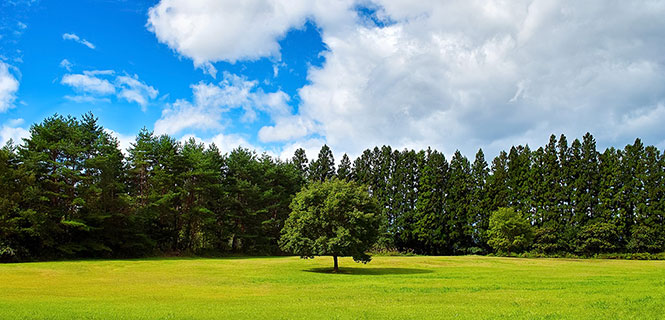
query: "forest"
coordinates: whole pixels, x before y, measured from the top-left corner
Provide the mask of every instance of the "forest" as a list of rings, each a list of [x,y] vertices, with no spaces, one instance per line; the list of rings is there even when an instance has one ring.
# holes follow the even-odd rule
[[[527,146],[514,146],[488,162],[480,149],[471,160],[458,151],[449,160],[438,150],[396,150],[388,146],[369,148],[353,161],[345,154],[337,166],[330,147],[323,145],[316,159],[307,159],[304,149],[299,149],[286,161],[240,147],[224,155],[214,144],[207,146],[192,139],[183,143],[167,135],[158,136],[146,129],[141,130],[125,154],[120,150],[118,141],[101,127],[93,114],[78,117],[55,115],[30,128],[30,136],[21,142],[10,142],[0,150],[0,262],[83,258],[115,258],[186,254],[207,255],[243,254],[260,255],[282,255],[278,242],[280,232],[291,211],[289,206],[295,194],[310,182],[330,179],[351,180],[364,185],[381,207],[381,235],[375,249],[431,255],[457,255],[494,253],[488,242],[489,215],[500,208],[511,208],[529,222],[533,237],[526,250],[537,254],[590,256],[607,253],[659,253],[665,251],[665,155],[654,146],[644,146],[640,139],[622,149],[597,150],[594,138],[590,133],[569,143],[564,135],[550,137],[547,144],[534,150]]]

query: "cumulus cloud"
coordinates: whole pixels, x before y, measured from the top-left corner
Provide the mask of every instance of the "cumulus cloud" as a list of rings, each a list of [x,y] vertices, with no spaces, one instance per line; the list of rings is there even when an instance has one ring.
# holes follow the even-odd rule
[[[600,146],[630,142],[639,135],[648,143],[658,143],[665,139],[661,126],[665,101],[665,9],[665,1],[576,1],[528,0],[506,1],[425,1],[393,0],[359,1],[292,1],[286,7],[275,1],[204,1],[164,0],[150,10],[148,26],[158,39],[199,66],[221,61],[251,60],[261,57],[279,57],[279,41],[289,29],[301,27],[306,19],[314,20],[328,50],[322,53],[326,62],[319,68],[310,66],[307,85],[299,90],[300,102],[297,114],[273,115],[273,123],[258,132],[261,141],[302,141],[322,136],[336,151],[357,154],[366,147],[387,144],[397,147],[423,148],[430,145],[449,154],[458,148],[470,156],[481,146],[492,154],[513,144],[526,143],[537,146],[545,144],[550,133],[563,133],[576,138],[589,131],[595,135]],[[372,7],[370,12],[358,13],[353,9],[360,5]]]
[[[0,130],[0,147],[5,145],[11,139],[16,146],[22,143],[22,139],[29,137],[30,133],[24,128],[20,126],[24,124],[24,119],[12,119],[3,124]]]
[[[349,18],[348,11],[352,1],[322,1],[300,0],[289,1],[271,0],[230,1],[207,0],[199,1],[177,0],[163,0],[149,10],[147,28],[154,33],[159,41],[167,45],[180,54],[193,60],[194,64],[214,76],[216,71],[212,63],[219,61],[235,62],[239,60],[253,60],[264,57],[280,58],[280,47],[278,42],[290,29],[302,27],[310,16],[325,16],[318,20],[320,24],[331,24],[335,21]]]
[[[288,143],[282,147],[279,157],[283,160],[287,160],[292,158],[294,154],[297,149],[301,148],[305,151],[306,155],[310,162],[318,157],[318,154],[321,148],[326,142],[326,141],[320,138],[311,138],[307,139],[303,139]],[[334,157],[337,162],[341,159],[341,153],[337,154],[337,151]]]
[[[105,79],[98,78],[94,73],[90,72],[86,72],[83,74],[68,74],[64,76],[61,81],[61,84],[69,86],[77,90],[85,93],[89,93],[102,95],[115,94],[115,88],[113,84],[109,81]]]
[[[471,156],[477,147],[484,147],[493,153],[517,143],[544,144],[550,133],[562,133],[578,137],[589,130],[604,144],[622,143],[657,131],[654,122],[641,122],[640,129],[621,135],[626,130],[616,130],[651,114],[656,115],[665,98],[665,58],[665,43],[656,39],[665,35],[665,22],[657,17],[665,14],[664,2],[642,4],[619,2],[609,5],[601,1],[563,3],[553,1],[471,2],[420,2],[387,0],[376,2],[380,7],[379,14],[393,22],[384,26],[358,25],[350,32],[323,32],[323,40],[328,46],[323,67],[310,69],[308,77],[311,83],[300,90],[302,101],[299,114],[273,127],[272,131],[296,132],[306,136],[310,130],[293,131],[302,122],[315,121],[314,132],[322,135],[334,149],[356,154],[368,146],[388,144],[398,147],[423,148],[429,144],[450,154],[457,148]],[[656,134],[655,141],[662,140],[663,132]],[[287,139],[299,138],[288,134]]]
[[[193,93],[192,101],[180,99],[166,107],[162,112],[162,116],[155,124],[155,132],[159,134],[175,134],[189,128],[193,128],[205,130],[225,128],[222,122],[222,115],[233,109],[240,109],[244,111],[241,121],[252,122],[257,118],[257,112],[265,112],[274,116],[290,114],[291,110],[287,105],[288,95],[281,91],[266,93],[262,90],[257,88],[258,82],[225,72],[224,80],[217,84],[200,82],[191,86]]]
[[[16,98],[16,93],[19,87],[19,82],[12,74],[9,70],[9,66],[0,60],[0,112],[4,112],[13,107],[13,103]]]
[[[74,41],[83,45],[91,49],[96,49],[95,45],[85,39],[81,38],[77,35],[72,33],[64,33],[62,36],[63,40],[69,40]]]
[[[142,107],[144,111],[149,101],[156,98],[159,92],[155,88],[144,83],[138,80],[138,75],[132,76],[118,76],[114,82],[119,89],[118,97],[126,100],[129,102],[133,102],[138,104]]]
[[[116,75],[115,71],[111,70],[93,70],[91,71],[84,71],[80,74],[67,74],[62,77],[61,84],[70,86],[79,94],[74,96],[68,95],[64,97],[71,101],[82,103],[110,102],[109,96],[115,95],[118,99],[122,99],[140,105],[144,112],[148,104],[157,97],[158,91],[153,87],[139,80],[138,75]],[[71,64],[65,59],[61,64],[71,68]]]

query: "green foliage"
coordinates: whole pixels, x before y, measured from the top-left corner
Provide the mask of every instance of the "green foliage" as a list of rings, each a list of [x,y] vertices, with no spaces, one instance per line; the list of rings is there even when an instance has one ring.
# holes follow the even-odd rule
[[[125,156],[118,146],[118,141],[107,133],[91,113],[78,118],[55,115],[30,127],[30,136],[17,144],[10,142],[0,150],[0,244],[2,261],[20,261],[88,257],[136,257],[157,254],[282,254],[279,241],[294,195],[309,183],[319,183],[336,178],[362,185],[378,207],[374,212],[379,222],[376,249],[424,254],[482,254],[490,251],[490,213],[501,207],[511,207],[533,227],[533,253],[540,255],[657,254],[665,250],[665,155],[654,146],[646,146],[638,139],[621,149],[609,148],[600,153],[590,132],[569,144],[565,135],[551,136],[547,144],[532,151],[529,146],[516,146],[501,152],[488,164],[481,149],[472,163],[458,151],[449,162],[438,150],[396,150],[387,145],[368,149],[353,161],[344,153],[337,170],[331,148],[324,144],[317,158],[310,162],[302,148],[287,162],[240,147],[224,155],[214,144],[207,146],[192,139],[182,142],[166,135],[158,136],[146,129],[141,129]]]
[[[588,255],[599,253],[607,253],[616,252],[617,246],[619,238],[616,227],[614,224],[603,222],[597,222],[583,226],[579,232],[578,236],[577,251],[580,253]]]
[[[517,253],[528,249],[532,243],[533,237],[533,233],[532,228],[528,221],[518,213],[511,208],[501,208],[493,212],[490,218],[488,234],[489,239],[488,244],[500,253]]]
[[[449,167],[444,155],[436,151],[428,149],[426,153],[426,158],[420,174],[420,180],[418,186],[418,200],[416,203],[415,215],[416,221],[412,231],[418,235],[418,240],[421,241],[425,251],[434,254],[451,253],[450,236],[451,225],[447,222],[452,222],[452,217],[447,217],[444,213],[444,206],[448,204],[445,198],[445,192],[449,182]]]
[[[280,245],[283,250],[299,255],[303,258],[312,258],[318,255],[330,255],[335,258],[343,256],[351,256],[357,262],[368,263],[372,258],[366,253],[375,243],[379,235],[379,210],[375,200],[371,198],[363,186],[337,179],[321,182],[313,182],[297,194],[291,204],[292,211],[285,223],[280,241]]]
[[[334,177],[335,175],[335,162],[334,157],[331,150],[328,146],[324,144],[320,151],[317,159],[311,162],[309,167],[308,174],[308,178],[312,181],[325,181]]]

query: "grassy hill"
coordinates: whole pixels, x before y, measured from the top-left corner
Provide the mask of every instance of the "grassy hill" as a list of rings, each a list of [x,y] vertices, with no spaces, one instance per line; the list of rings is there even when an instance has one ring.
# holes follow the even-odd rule
[[[454,318],[466,319],[513,318],[597,318],[614,319],[637,318],[662,318],[665,313],[665,261],[572,260],[558,259],[524,259],[467,256],[463,257],[377,257],[368,265],[355,264],[349,257],[341,260],[341,274],[331,274],[332,259],[328,257],[305,260],[292,257],[203,259],[160,259],[54,262],[0,265],[0,318],[5,319],[285,319],[346,319],[369,318],[393,319]]]

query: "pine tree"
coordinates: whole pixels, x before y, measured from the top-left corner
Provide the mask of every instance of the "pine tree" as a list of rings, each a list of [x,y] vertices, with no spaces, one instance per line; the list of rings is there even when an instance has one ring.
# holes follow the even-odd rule
[[[472,237],[474,242],[474,246],[483,250],[488,250],[487,243],[487,231],[489,227],[489,219],[491,211],[490,201],[488,197],[487,188],[487,182],[489,175],[489,168],[482,149],[479,149],[475,156],[471,169],[472,187],[470,213],[469,218],[471,219],[469,223],[472,229]]]
[[[292,158],[292,162],[296,168],[299,172],[302,179],[305,180],[308,178],[308,161],[305,150],[301,148],[298,148],[295,152],[293,157]]]
[[[508,170],[507,166],[508,160],[508,156],[505,151],[501,151],[499,155],[495,157],[492,163],[491,174],[488,180],[488,194],[490,198],[492,211],[494,211],[501,207],[509,207],[510,196],[508,186]]]
[[[636,218],[642,216],[646,199],[646,193],[644,187],[647,173],[647,169],[644,160],[646,156],[644,146],[639,138],[631,145],[627,145],[622,152],[621,167],[621,199],[619,211],[618,231],[623,244],[626,245],[630,243]]]
[[[19,261],[30,257],[30,248],[25,248],[29,244],[30,234],[33,229],[25,228],[26,223],[25,218],[21,215],[20,204],[23,188],[16,152],[16,148],[11,140],[2,148],[0,148],[0,262],[4,262]]]
[[[449,231],[444,210],[449,172],[448,164],[444,155],[435,150],[428,148],[425,155],[425,159],[420,176],[418,187],[418,196],[415,211],[415,225],[413,231],[417,237],[423,244],[423,253],[432,254],[441,254],[450,253],[449,247]]]
[[[471,207],[472,192],[473,182],[471,174],[471,165],[467,158],[462,155],[459,151],[456,151],[451,160],[450,165],[449,183],[445,206],[445,213],[448,226],[449,248],[450,252],[456,254],[467,253],[469,249],[473,247],[473,230],[469,222],[472,220],[470,207]]]
[[[340,162],[340,164],[337,171],[337,177],[341,180],[352,180],[351,163],[351,162],[347,154],[345,153],[342,158]]]
[[[331,179],[335,176],[335,163],[333,155],[331,150],[328,146],[324,144],[321,149],[318,156],[317,160],[311,162],[309,168],[309,179],[312,181],[323,181]]]

